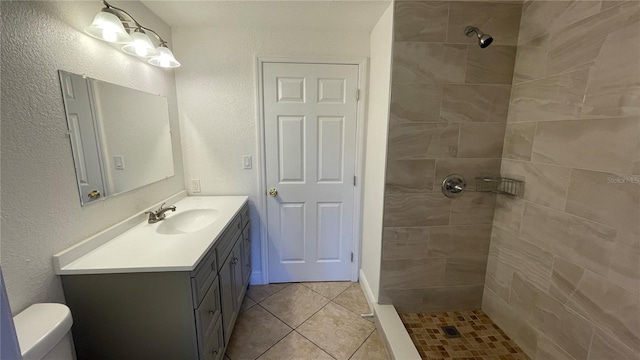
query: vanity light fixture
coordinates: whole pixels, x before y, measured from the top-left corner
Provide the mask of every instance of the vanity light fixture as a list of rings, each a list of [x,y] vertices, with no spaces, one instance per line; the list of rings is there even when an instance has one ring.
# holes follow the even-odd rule
[[[167,46],[167,42],[160,37],[154,30],[143,26],[134,19],[129,13],[122,9],[113,6],[106,1],[102,0],[105,7],[96,16],[92,24],[84,29],[85,33],[93,37],[107,42],[123,44],[122,51],[128,54],[146,59],[151,65],[168,68],[180,67],[180,63],[176,60],[172,52]],[[156,48],[147,33],[152,33],[160,45]]]

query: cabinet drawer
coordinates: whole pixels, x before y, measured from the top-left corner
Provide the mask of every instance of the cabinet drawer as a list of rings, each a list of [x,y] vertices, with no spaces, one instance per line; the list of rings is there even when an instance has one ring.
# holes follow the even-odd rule
[[[212,249],[204,258],[191,274],[191,280],[194,308],[197,308],[217,275],[217,266],[215,253]]]
[[[216,321],[220,319],[221,310],[220,303],[220,293],[218,281],[214,281],[213,285],[210,288],[199,307],[199,308],[195,310],[199,352],[203,354],[211,339],[215,326]]]
[[[222,323],[222,319],[218,318],[215,322],[211,324],[209,332],[205,343],[203,347],[200,351],[199,360],[219,360],[223,359],[224,355],[223,353],[224,349],[224,339]]]
[[[216,247],[218,270],[221,268],[226,258],[232,250],[236,240],[241,233],[242,225],[241,216],[237,215],[231,222],[217,243]]]
[[[245,204],[241,210],[240,212],[242,219],[242,228],[244,228],[249,222],[250,217],[249,216],[249,208],[248,204]]]

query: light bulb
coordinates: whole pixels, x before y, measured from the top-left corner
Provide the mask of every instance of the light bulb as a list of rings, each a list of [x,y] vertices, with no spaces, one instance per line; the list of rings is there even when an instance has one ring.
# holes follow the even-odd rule
[[[116,32],[112,29],[110,28],[104,28],[102,32],[102,36],[105,41],[110,42],[114,42],[117,40],[117,36]]]

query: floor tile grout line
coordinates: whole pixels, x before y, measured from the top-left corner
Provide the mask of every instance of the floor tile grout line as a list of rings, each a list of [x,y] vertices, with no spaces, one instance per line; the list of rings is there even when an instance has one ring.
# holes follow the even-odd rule
[[[295,284],[293,283],[285,283],[288,284],[275,292],[270,294],[266,297],[260,301],[257,301],[249,296],[250,295],[245,295],[247,296],[252,300],[258,304],[263,301],[274,295],[288,287],[292,284]],[[254,285],[257,286],[266,286],[264,285]],[[266,284],[267,286],[272,284]]]
[[[350,355],[349,359],[352,359],[355,354],[360,350],[371,336],[376,332],[376,328],[375,327],[372,331],[364,340],[353,353],[353,354]]]
[[[296,330],[291,329],[288,333],[275,343],[255,358],[253,359],[255,360],[262,356],[263,355],[274,347],[288,336],[293,332]]]
[[[310,339],[305,336],[301,333],[294,329],[293,331],[295,332],[304,338],[317,347],[332,358],[335,359],[337,359],[336,358],[318,344],[317,344]]]
[[[307,288],[316,293],[332,301],[343,293],[356,283],[357,282],[350,282],[351,284],[334,297],[333,298],[329,298],[317,291],[305,285],[305,282],[300,282],[300,284],[301,284]],[[315,283],[313,282],[306,282],[309,283]]]

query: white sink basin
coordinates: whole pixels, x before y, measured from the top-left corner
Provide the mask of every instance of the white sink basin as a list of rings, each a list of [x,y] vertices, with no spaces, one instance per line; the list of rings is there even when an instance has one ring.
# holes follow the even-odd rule
[[[166,215],[168,216],[163,220],[162,220],[156,229],[157,233],[166,235],[192,233],[200,230],[210,225],[220,216],[220,211],[213,209],[193,209]]]

